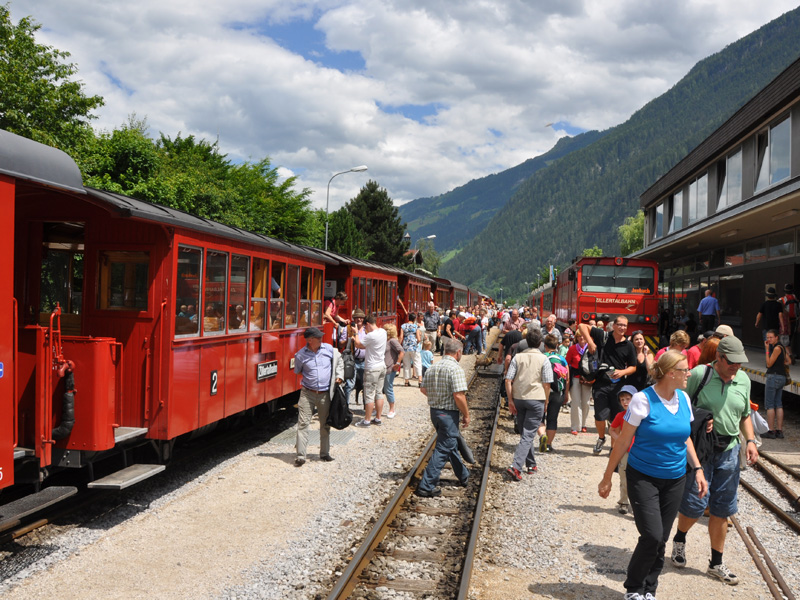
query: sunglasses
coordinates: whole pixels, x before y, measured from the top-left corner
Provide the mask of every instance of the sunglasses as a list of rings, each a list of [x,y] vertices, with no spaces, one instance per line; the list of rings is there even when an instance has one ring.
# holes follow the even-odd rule
[[[728,359],[725,355],[721,354],[720,353],[720,358],[730,365],[741,365],[741,363],[733,362]]]

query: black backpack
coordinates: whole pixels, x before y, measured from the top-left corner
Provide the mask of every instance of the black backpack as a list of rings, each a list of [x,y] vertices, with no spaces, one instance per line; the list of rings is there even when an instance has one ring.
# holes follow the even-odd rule
[[[352,338],[350,338],[345,348],[341,353],[341,358],[344,368],[344,380],[349,381],[355,377],[355,357],[352,349],[353,343]]]
[[[353,419],[353,414],[348,405],[347,399],[340,384],[335,384],[331,396],[331,403],[326,423],[331,427],[338,430],[344,429],[352,423]]]
[[[597,347],[594,353],[588,352],[588,346],[581,357],[579,367],[579,371],[582,378],[588,383],[593,383],[596,379],[599,373],[598,372],[599,367],[602,362],[602,357],[608,338],[609,332],[603,332],[603,343]]]

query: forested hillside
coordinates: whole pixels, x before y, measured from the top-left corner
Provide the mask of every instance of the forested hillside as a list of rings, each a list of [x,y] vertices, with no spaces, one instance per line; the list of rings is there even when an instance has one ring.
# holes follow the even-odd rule
[[[604,134],[593,130],[571,138],[563,138],[548,152],[502,172],[471,181],[442,195],[417,199],[399,207],[400,218],[406,223],[413,240],[433,234],[437,235],[435,247],[438,252],[443,253],[463,245],[484,229],[491,219],[505,204],[521,184],[536,172],[571,152],[585,147],[601,138]],[[457,226],[453,226],[453,218],[457,219]]]
[[[460,253],[442,265],[441,275],[476,286],[487,293],[495,293],[502,286],[506,296],[523,294],[524,281],[530,281],[544,264],[565,265],[585,248],[597,245],[608,254],[618,253],[617,227],[637,211],[639,195],[720,125],[757,92],[800,56],[800,9],[795,9],[699,63],[674,87],[636,112],[628,121],[609,130],[595,143],[567,155],[549,167],[537,172],[524,183],[481,233],[469,242]]]

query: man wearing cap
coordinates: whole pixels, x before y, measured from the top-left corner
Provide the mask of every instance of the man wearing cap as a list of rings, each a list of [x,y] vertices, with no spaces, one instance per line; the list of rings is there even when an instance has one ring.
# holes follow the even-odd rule
[[[766,341],[766,334],[770,329],[781,330],[784,324],[784,317],[782,304],[776,300],[777,293],[774,287],[768,287],[766,294],[767,299],[761,306],[755,320],[755,326],[757,329],[763,320],[762,331],[762,341]]]
[[[713,429],[718,439],[712,455],[707,458],[702,466],[709,488],[708,494],[700,499],[694,478],[688,478],[679,512],[677,531],[673,539],[672,564],[680,569],[687,564],[685,547],[687,533],[708,507],[710,515],[708,525],[711,547],[711,557],[707,572],[729,585],[736,585],[739,579],[723,564],[723,553],[727,530],[727,518],[739,512],[737,503],[740,468],[740,452],[739,431],[744,435],[747,464],[757,463],[758,455],[750,414],[750,378],[739,368],[748,361],[742,342],[734,336],[726,336],[719,343],[715,360],[710,366],[700,365],[693,369],[685,392],[693,399],[709,367],[711,377],[697,394],[697,406],[711,412],[713,416]]]
[[[704,331],[713,330],[717,320],[721,318],[720,306],[718,301],[712,294],[712,289],[706,289],[704,297],[699,304],[697,310],[700,318],[701,328]]]
[[[310,327],[303,332],[307,344],[297,352],[294,359],[294,373],[302,375],[300,395],[298,403],[298,419],[295,466],[300,467],[306,462],[306,452],[308,436],[308,429],[312,419],[314,406],[318,410],[320,425],[320,459],[329,463],[334,460],[330,453],[330,445],[329,441],[330,427],[327,423],[331,400],[331,392],[335,385],[342,382],[344,374],[344,367],[337,349],[331,345],[322,342],[323,334],[317,327]]]

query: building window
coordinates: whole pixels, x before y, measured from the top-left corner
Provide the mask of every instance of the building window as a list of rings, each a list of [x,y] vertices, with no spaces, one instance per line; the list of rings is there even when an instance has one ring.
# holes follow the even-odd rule
[[[788,117],[782,121],[757,135],[757,142],[756,171],[758,175],[755,188],[757,192],[790,176],[790,121]]]
[[[768,255],[770,259],[780,258],[795,255],[795,234],[794,230],[790,230],[770,235],[769,240],[769,250]]]
[[[708,185],[708,178],[706,174],[691,183],[689,187],[687,224],[691,224],[706,217],[707,213]]]
[[[767,258],[767,247],[765,238],[760,239],[747,242],[746,247],[745,259],[747,263],[753,263],[765,261]]]
[[[742,198],[742,152],[740,148],[738,151],[727,157],[727,159],[719,164],[720,175],[719,179],[720,183],[717,207],[717,212],[741,202]]]
[[[740,266],[744,264],[744,247],[740,245],[726,248],[725,267],[736,267]]]
[[[668,233],[672,233],[681,229],[682,225],[683,192],[681,191],[673,195],[670,200],[670,220]]]
[[[655,208],[653,212],[653,216],[652,225],[653,229],[651,238],[655,240],[661,237],[663,233],[663,229],[664,207],[663,203],[659,203]]]

